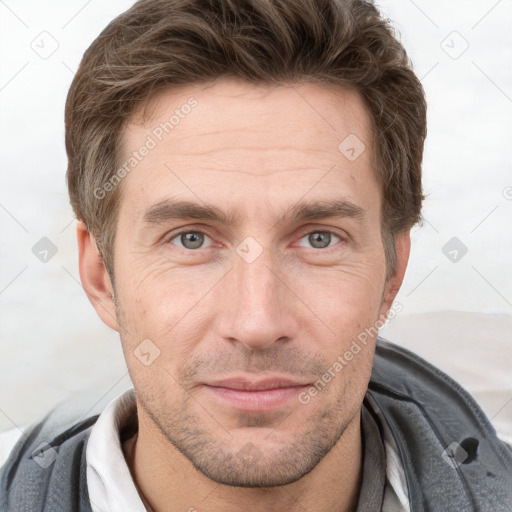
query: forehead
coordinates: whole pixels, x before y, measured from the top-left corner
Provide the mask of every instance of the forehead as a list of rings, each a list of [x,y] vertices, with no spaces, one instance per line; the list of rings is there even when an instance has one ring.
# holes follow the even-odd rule
[[[371,161],[372,143],[370,117],[357,91],[314,84],[280,86],[251,84],[232,79],[222,79],[209,84],[198,84],[160,92],[148,102],[145,109],[136,113],[123,134],[124,160],[129,160],[134,153],[144,153],[123,181],[124,197],[137,209],[145,202],[165,199],[171,188],[191,196],[201,188],[201,194],[216,192],[219,199],[229,186],[239,195],[250,194],[253,185],[264,192],[281,188],[281,195],[300,193],[299,188],[316,177],[321,178],[317,190],[338,185],[340,177],[357,189],[364,188],[373,177]],[[354,151],[362,153],[354,159]]]
[[[202,136],[202,144],[214,143],[221,137],[243,147],[252,143],[267,143],[265,147],[278,146],[282,140],[276,140],[272,137],[279,128],[284,141],[293,133],[293,138],[307,148],[315,135],[322,134],[323,147],[332,150],[351,130],[369,145],[371,132],[368,112],[358,92],[348,87],[322,85],[311,83],[280,85],[253,84],[235,79],[219,79],[210,83],[185,86],[174,89],[160,91],[133,114],[124,134],[125,147],[131,147],[140,141],[140,137],[153,132],[158,142],[178,140],[183,149],[187,149],[196,142],[190,138]],[[314,140],[317,149],[321,141]]]

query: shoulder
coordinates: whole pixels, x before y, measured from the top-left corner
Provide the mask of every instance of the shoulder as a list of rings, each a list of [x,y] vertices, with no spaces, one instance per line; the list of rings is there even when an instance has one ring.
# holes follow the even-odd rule
[[[405,470],[409,492],[413,501],[431,503],[434,509],[452,509],[455,504],[462,510],[470,510],[477,500],[483,510],[504,511],[512,510],[512,450],[499,439],[489,420],[472,396],[453,379],[417,355],[384,339],[379,338],[368,393],[376,402],[388,427],[398,447],[398,453]]]
[[[489,434],[494,437],[495,431],[489,420],[474,398],[456,381],[438,368],[418,355],[389,341],[379,338],[377,344],[373,369],[369,385],[369,389],[374,396],[382,397],[381,402],[392,401],[416,410],[424,417],[432,417],[432,421],[460,433],[459,427],[461,422],[476,427],[484,434]],[[451,425],[450,419],[457,420],[458,426]]]
[[[25,431],[28,425],[24,425],[20,427],[14,427],[0,432],[0,468],[4,465],[10,454],[15,445],[21,437],[25,435]]]
[[[65,510],[58,503],[81,505],[77,507],[67,507],[85,512],[89,510],[86,476],[86,446],[92,427],[99,416],[93,411],[88,412],[86,404],[91,402],[82,402],[83,394],[79,393],[65,400],[53,408],[42,418],[15,432],[11,429],[0,434],[0,449],[2,453],[3,463],[0,469],[0,510],[38,510],[41,503],[45,503],[52,510]]]

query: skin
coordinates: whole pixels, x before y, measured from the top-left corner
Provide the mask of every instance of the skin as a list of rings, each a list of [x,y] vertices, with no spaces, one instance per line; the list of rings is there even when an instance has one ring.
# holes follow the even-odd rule
[[[350,511],[356,507],[361,480],[362,456],[360,411],[372,368],[376,338],[369,337],[366,346],[305,405],[295,398],[272,410],[244,411],[222,401],[203,385],[205,381],[241,375],[256,379],[275,374],[312,384],[324,374],[363,331],[385,317],[401,285],[410,252],[409,231],[396,235],[398,264],[395,274],[386,282],[386,267],[381,235],[381,194],[372,169],[372,138],[368,114],[357,92],[320,85],[256,86],[234,80],[225,79],[163,92],[151,100],[149,120],[134,116],[124,135],[126,154],[141,147],[150,132],[192,96],[199,103],[121,182],[123,192],[117,225],[114,258],[115,290],[92,237],[82,222],[77,227],[81,280],[102,321],[120,333],[125,359],[136,391],[139,431],[127,451],[134,454],[130,469],[146,504],[156,511]],[[226,211],[235,206],[241,211],[240,223],[231,225],[209,220],[171,219],[151,226],[142,222],[145,210],[166,198],[213,204]],[[284,216],[288,208],[301,201],[344,199],[362,208],[363,217],[333,217],[296,222]],[[352,162],[337,147],[351,132],[364,142],[366,150]],[[160,350],[159,356],[147,367],[136,356],[139,345],[146,338]],[[249,263],[235,250],[250,235],[263,251]],[[194,248],[175,233],[183,229],[205,234]],[[326,240],[326,247],[315,245],[315,236]]]

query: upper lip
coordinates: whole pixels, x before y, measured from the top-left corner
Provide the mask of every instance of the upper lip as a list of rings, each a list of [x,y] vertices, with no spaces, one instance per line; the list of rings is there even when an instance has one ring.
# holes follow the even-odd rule
[[[263,379],[253,380],[243,377],[234,377],[214,381],[206,382],[208,386],[250,391],[251,390],[264,390],[288,387],[298,387],[307,385],[307,383],[301,382],[286,378],[278,377],[270,377]]]

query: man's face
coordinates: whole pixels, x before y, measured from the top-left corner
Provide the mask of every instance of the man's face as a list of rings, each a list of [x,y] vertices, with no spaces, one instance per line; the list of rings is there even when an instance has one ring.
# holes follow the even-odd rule
[[[265,87],[222,79],[211,86],[192,86],[160,94],[153,102],[150,121],[129,125],[124,137],[126,159],[152,139],[157,143],[124,179],[115,243],[114,262],[117,324],[138,402],[140,426],[171,443],[207,477],[227,485],[254,486],[283,485],[297,480],[314,468],[358,417],[372,367],[375,339],[371,337],[348,362],[344,355],[361,332],[375,324],[390,305],[382,303],[386,291],[384,251],[381,238],[381,196],[371,165],[372,140],[368,115],[357,93],[331,90],[321,86]],[[181,217],[183,202],[214,209],[226,218]],[[181,114],[172,131],[164,135],[159,125],[169,120],[177,109]],[[327,372],[332,378],[313,396],[307,390]],[[192,96],[196,102],[192,108],[182,108]],[[331,207],[337,202],[338,208],[323,213],[321,206]],[[339,370],[340,356],[345,362]]]

